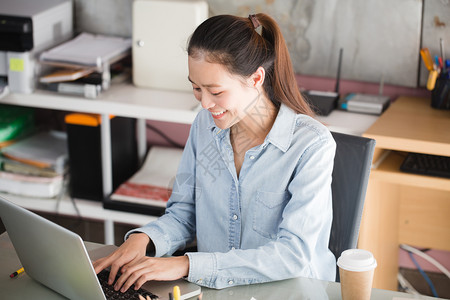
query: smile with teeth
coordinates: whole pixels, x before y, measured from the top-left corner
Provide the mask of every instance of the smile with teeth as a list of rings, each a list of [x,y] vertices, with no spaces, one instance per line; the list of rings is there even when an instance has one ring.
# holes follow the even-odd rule
[[[226,111],[225,109],[224,111],[212,112],[211,110],[211,114],[216,117],[217,117],[225,113]]]

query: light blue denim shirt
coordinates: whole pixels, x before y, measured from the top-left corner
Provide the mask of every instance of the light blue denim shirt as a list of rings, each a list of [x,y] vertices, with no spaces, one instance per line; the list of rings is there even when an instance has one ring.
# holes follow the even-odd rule
[[[147,233],[156,247],[156,256],[169,255],[197,238],[198,252],[185,254],[189,256],[189,281],[208,287],[217,288],[279,280],[301,276],[335,281],[335,258],[328,248],[332,217],[331,179],[336,145],[328,129],[313,118],[303,115],[298,115],[286,106],[282,105],[272,128],[262,144],[247,151],[238,179],[233,158],[233,151],[230,141],[230,130],[219,130],[207,109],[200,111],[191,128],[190,135],[184,150],[173,189],[165,214],[157,220],[128,233],[138,231]]]

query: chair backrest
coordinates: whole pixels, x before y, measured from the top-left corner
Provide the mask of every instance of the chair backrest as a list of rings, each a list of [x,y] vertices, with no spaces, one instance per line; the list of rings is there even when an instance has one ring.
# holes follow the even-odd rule
[[[375,140],[358,136],[332,132],[333,137],[337,145],[332,176],[333,217],[329,248],[337,259],[345,249],[356,248],[365,197],[371,166],[375,144]],[[335,280],[339,282],[338,267]]]

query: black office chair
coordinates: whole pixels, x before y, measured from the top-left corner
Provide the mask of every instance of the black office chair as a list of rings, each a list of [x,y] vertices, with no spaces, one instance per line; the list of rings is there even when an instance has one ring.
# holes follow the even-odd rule
[[[337,259],[345,249],[356,248],[358,239],[360,225],[373,155],[375,144],[375,140],[358,136],[349,135],[340,133],[332,132],[333,137],[337,145],[332,176],[333,218],[329,247]],[[336,282],[340,281],[337,267]]]

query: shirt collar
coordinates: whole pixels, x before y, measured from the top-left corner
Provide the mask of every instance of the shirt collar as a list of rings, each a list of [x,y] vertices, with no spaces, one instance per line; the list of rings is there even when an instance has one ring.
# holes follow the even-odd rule
[[[296,113],[291,109],[282,103],[274,123],[269,133],[266,138],[266,142],[269,142],[284,152],[286,152],[291,144],[296,123]]]
[[[296,113],[291,109],[282,103],[274,123],[269,133],[266,138],[264,144],[271,143],[278,148],[284,152],[287,151],[291,143],[296,122]],[[216,126],[214,121],[210,114],[208,114],[209,118],[209,122],[207,128],[211,130],[215,135],[219,136],[229,131],[229,129],[222,130]]]

